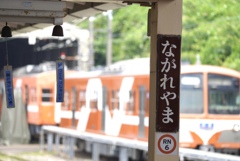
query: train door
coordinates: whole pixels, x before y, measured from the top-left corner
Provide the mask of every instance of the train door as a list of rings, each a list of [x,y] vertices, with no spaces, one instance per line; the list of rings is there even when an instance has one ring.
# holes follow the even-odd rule
[[[101,127],[102,127],[102,131],[105,132],[105,128],[106,118],[106,114],[107,110],[106,112],[107,104],[107,88],[105,87],[103,87],[102,92],[102,119],[101,124],[102,122]]]
[[[75,115],[76,121],[76,127],[78,131],[85,131],[87,129],[87,125],[89,120],[89,115],[90,117],[91,110],[87,102],[88,102],[87,99],[87,91],[85,86],[82,86],[77,89],[78,93],[77,91],[77,103]]]
[[[72,127],[75,127],[76,125],[76,117],[75,116],[76,112],[77,98],[77,91],[75,87],[72,87],[72,118],[71,116],[72,120],[71,119],[72,125],[71,123]]]
[[[105,105],[105,109],[104,122],[105,120],[104,129],[105,130],[104,132],[109,135],[113,135],[115,136],[119,135],[120,128],[121,126],[120,120],[124,118],[121,118],[121,116],[119,110],[119,85],[118,87],[119,82],[118,81],[120,80],[114,80],[116,84],[116,82],[118,82],[116,86],[109,86],[107,90],[106,88],[104,89],[108,92],[105,92],[105,96],[107,96],[107,100]]]
[[[136,94],[137,90],[133,88],[134,81],[134,77],[124,77],[121,84],[119,94],[119,111],[121,122],[120,136],[121,135],[125,137],[136,137],[136,136],[138,132],[138,128],[139,120],[138,115],[136,115]]]
[[[29,100],[29,90],[28,85],[25,85],[25,95],[24,98],[25,96],[24,104],[26,113],[26,117],[28,113],[27,111]]]
[[[142,138],[145,137],[145,125],[144,127],[145,112],[144,108],[145,102],[145,86],[140,86],[139,89],[139,122],[138,133],[138,137]]]
[[[101,123],[100,123],[102,120],[101,116],[102,108],[102,83],[100,79],[98,78],[91,78],[93,79],[89,79],[88,82],[86,92],[86,109],[87,107],[90,111],[89,118],[87,126],[87,130],[101,130]]]

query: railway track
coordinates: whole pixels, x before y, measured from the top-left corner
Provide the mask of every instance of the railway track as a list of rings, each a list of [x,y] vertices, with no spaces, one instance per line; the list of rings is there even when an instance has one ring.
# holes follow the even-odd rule
[[[57,154],[53,152],[42,151],[40,148],[39,144],[26,144],[22,145],[7,145],[9,146],[4,145],[0,145],[0,161],[91,161],[91,155],[87,153],[83,152],[75,151],[75,157],[71,159],[66,156],[63,155],[65,154],[59,153]],[[110,161],[115,161],[113,160],[112,160]]]
[[[57,153],[53,152],[49,152],[46,150],[41,150],[41,146],[37,143],[33,143],[35,144],[14,145],[7,145],[9,146],[4,145],[0,145],[0,161],[93,161],[91,153],[81,152],[76,148],[75,149],[75,154],[74,158],[70,158],[64,153],[59,152]],[[99,161],[118,161],[118,158],[107,157],[101,156]],[[185,157],[185,160],[190,161],[194,161],[199,159],[195,153],[192,153],[193,156],[195,156],[195,157],[191,157],[187,159]],[[204,157],[203,160],[211,161],[215,161],[214,158],[208,157]],[[62,144],[59,148],[63,150]],[[239,160],[237,158],[236,161],[240,161],[240,157]],[[222,155],[220,154],[215,154],[218,155]]]

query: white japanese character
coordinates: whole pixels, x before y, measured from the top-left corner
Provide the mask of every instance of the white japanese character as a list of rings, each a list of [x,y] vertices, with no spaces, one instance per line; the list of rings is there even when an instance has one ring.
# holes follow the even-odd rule
[[[169,122],[173,123],[173,119],[169,117],[174,114],[170,108],[169,107],[165,107],[168,109],[162,111],[166,112],[161,114],[164,116],[167,116],[165,117],[161,120],[165,123],[169,123]]]
[[[167,79],[167,74],[164,74],[164,78],[160,79],[160,82],[163,82],[160,84],[160,88],[161,86],[165,91],[166,87],[166,84],[169,79],[170,82],[170,88],[175,88],[175,86],[173,86],[173,78],[172,77],[168,78]]]
[[[163,97],[159,97],[163,100],[164,98],[166,102],[167,107],[168,105],[169,107],[169,103],[168,96],[170,100],[171,99],[172,100],[176,98],[176,94],[173,92],[167,92],[163,94]],[[172,96],[172,97],[169,96],[173,95]]]

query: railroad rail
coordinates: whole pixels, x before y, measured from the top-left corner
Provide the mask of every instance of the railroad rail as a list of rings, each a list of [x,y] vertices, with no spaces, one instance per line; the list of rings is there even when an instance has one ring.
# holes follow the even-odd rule
[[[42,150],[46,148],[49,151],[55,150],[57,152],[59,151],[60,139],[61,137],[64,148],[63,152],[67,154],[71,159],[75,156],[74,152],[74,148],[76,139],[84,140],[92,144],[88,145],[92,152],[92,161],[100,161],[99,157],[103,150],[107,151],[112,154],[114,153],[114,149],[118,149],[118,153],[119,161],[128,161],[128,154],[131,149],[136,149],[141,150],[147,153],[148,149],[148,143],[143,141],[126,139],[124,138],[119,138],[112,136],[107,136],[98,134],[94,134],[86,132],[80,132],[73,129],[69,129],[55,126],[43,126],[41,131],[40,142],[41,148]],[[223,154],[192,149],[183,148],[179,148],[179,160],[182,161],[190,160],[207,161],[240,161],[240,157],[227,154]],[[45,133],[47,137],[47,147],[45,146],[44,139]],[[103,145],[110,145],[113,149],[108,149]]]

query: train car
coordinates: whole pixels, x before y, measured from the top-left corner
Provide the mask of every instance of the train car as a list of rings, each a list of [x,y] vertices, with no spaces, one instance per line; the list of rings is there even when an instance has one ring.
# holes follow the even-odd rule
[[[39,133],[42,125],[56,125],[54,118],[55,97],[54,92],[55,94],[54,87],[56,79],[55,72],[56,71],[50,70],[52,71],[41,72],[43,73],[29,74],[25,75],[16,77],[14,79],[14,87],[16,88],[20,88],[21,91],[22,89],[23,96],[23,100],[26,110],[30,133],[33,136],[37,136]]]
[[[70,77],[66,78],[65,91],[65,101],[62,105],[62,114],[60,126],[65,127],[71,127],[81,131],[99,132],[103,132],[110,135],[126,137],[127,138],[135,138],[138,132],[139,139],[147,140],[148,134],[148,127],[146,126],[148,123],[148,113],[144,113],[144,111],[148,111],[149,93],[149,79],[146,69],[146,73],[132,76],[133,73],[126,73],[128,76],[120,74],[116,74],[113,78],[113,74],[110,70],[104,73],[98,71],[87,73],[80,73],[78,78],[74,77]],[[139,128],[139,124],[141,121],[141,131]],[[143,119],[139,121],[139,117]]]
[[[103,71],[81,72],[65,78],[65,101],[61,105],[61,110],[59,111],[60,125],[62,127],[75,129],[81,131],[126,138],[144,141],[148,140],[149,99],[149,59],[136,59],[120,62],[115,64],[108,69]],[[237,153],[239,154],[240,144],[240,91],[239,87],[240,81],[240,73],[233,70],[221,67],[206,65],[185,65],[181,67],[180,92],[180,147],[203,149],[209,151],[215,151]],[[81,141],[82,146],[87,144]]]
[[[23,102],[26,111],[27,117],[30,133],[32,139],[36,138],[39,136],[42,125],[58,125],[59,121],[57,118],[57,104],[61,104],[56,102],[56,62],[45,62],[38,65],[30,65],[13,70],[13,85],[14,89],[21,90]],[[65,66],[65,74],[66,76],[71,73],[73,73],[76,71],[68,70]],[[3,91],[0,95],[0,99],[2,99],[1,95],[5,93]],[[17,104],[16,107],[17,109]]]
[[[181,111],[180,119],[180,146],[183,147],[197,148],[209,151],[216,151],[239,154],[240,144],[240,99],[240,90],[239,86],[240,82],[240,73],[236,71],[221,67],[202,65],[196,65],[192,66],[183,66],[181,72],[180,102],[180,113]]]

